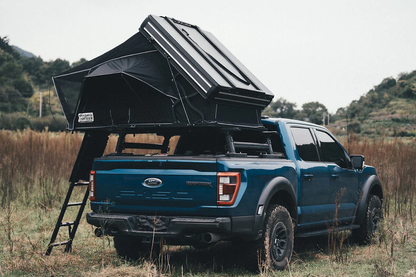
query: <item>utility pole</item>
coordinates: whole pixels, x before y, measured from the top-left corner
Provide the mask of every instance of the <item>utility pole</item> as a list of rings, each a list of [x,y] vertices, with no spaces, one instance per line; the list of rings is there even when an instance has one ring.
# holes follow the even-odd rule
[[[349,155],[351,153],[350,150],[350,145],[349,141],[350,143],[349,136],[349,118],[347,112],[346,114],[346,121],[347,127],[346,125],[347,135],[347,143],[348,151]]]
[[[39,106],[39,117],[42,117],[42,91],[40,91],[40,95]]]
[[[322,114],[323,118],[322,119],[323,125],[325,128],[326,116],[327,118],[327,125],[329,125],[330,118],[330,114],[328,113],[329,114],[324,113]]]

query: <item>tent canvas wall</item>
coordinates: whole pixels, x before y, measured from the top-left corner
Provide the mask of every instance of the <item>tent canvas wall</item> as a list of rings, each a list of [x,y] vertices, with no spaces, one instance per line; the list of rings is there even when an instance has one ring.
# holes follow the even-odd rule
[[[117,47],[92,60],[52,78],[70,130],[104,129],[112,131],[117,130],[165,126],[173,127],[194,126],[229,126],[261,127],[260,118],[261,110],[267,106],[273,98],[273,94],[246,68],[211,34],[202,30],[195,26],[169,18],[150,15],[142,24],[139,32]]]

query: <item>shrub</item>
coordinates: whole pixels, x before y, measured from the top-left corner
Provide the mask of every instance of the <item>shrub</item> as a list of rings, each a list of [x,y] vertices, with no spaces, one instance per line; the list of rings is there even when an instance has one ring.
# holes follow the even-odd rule
[[[64,131],[66,127],[66,120],[63,116],[59,115],[54,115],[56,116],[48,116],[40,118],[39,117],[35,118],[32,118],[31,121],[32,129],[36,130],[41,131],[45,130],[47,126],[49,131]]]
[[[14,128],[12,129],[22,130],[27,128],[31,128],[31,123],[29,119],[25,117],[20,117],[15,120]]]

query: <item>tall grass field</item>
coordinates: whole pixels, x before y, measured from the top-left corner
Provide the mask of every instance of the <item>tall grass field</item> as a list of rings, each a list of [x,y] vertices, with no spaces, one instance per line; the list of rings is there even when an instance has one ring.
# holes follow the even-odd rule
[[[118,257],[113,247],[112,238],[106,236],[98,238],[94,236],[93,228],[87,224],[84,216],[77,232],[71,253],[63,253],[63,248],[55,247],[50,257],[44,255],[57,219],[69,185],[68,180],[83,138],[81,134],[42,132],[28,130],[13,132],[2,130],[0,134],[0,276],[258,276],[416,276],[416,146],[414,141],[406,142],[400,140],[372,139],[353,137],[342,139],[344,146],[350,149],[350,154],[365,154],[366,164],[376,166],[384,191],[384,221],[373,243],[364,247],[351,243],[348,232],[313,238],[295,240],[295,252],[289,268],[282,272],[271,272],[264,268],[259,271],[253,271],[246,268],[246,254],[238,245],[226,242],[220,243],[210,248],[198,250],[193,248],[176,246],[164,247],[159,256],[151,259],[145,256],[136,261],[127,261]],[[84,188],[77,188],[73,196],[73,202],[80,201],[85,192]],[[106,153],[114,152],[116,143],[116,137],[110,137]],[[64,221],[74,221],[77,211],[68,209]],[[156,142],[158,138],[148,135],[133,138],[149,142]],[[63,226],[57,241],[67,240],[67,231]],[[86,212],[90,209],[87,204]]]

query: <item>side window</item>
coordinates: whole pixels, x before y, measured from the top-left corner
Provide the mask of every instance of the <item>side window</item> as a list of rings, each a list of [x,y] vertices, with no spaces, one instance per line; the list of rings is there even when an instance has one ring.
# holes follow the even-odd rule
[[[291,129],[300,158],[305,161],[319,161],[319,158],[316,146],[313,138],[311,133],[309,129],[305,128],[292,127]]]
[[[344,151],[334,139],[328,134],[322,131],[317,130],[316,133],[317,137],[320,142],[322,155],[323,155],[323,161],[336,163],[338,165],[343,168],[347,168],[347,164],[345,152]]]

